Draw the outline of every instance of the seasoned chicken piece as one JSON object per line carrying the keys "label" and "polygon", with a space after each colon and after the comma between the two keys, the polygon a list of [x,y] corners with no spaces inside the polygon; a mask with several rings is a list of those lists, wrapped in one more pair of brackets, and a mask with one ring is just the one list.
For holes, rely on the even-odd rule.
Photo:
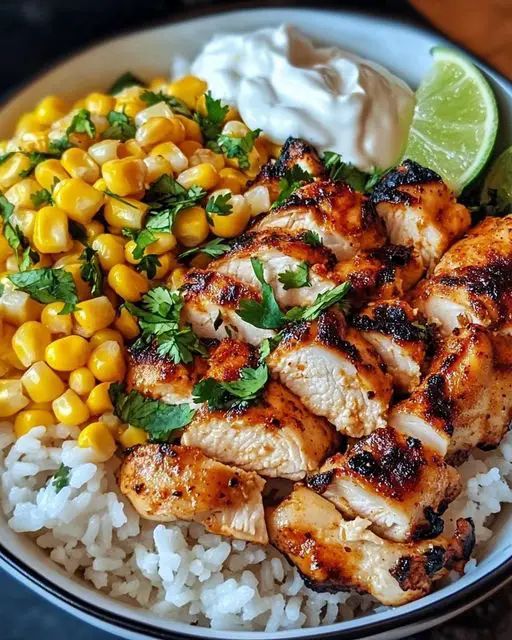
{"label": "seasoned chicken piece", "polygon": [[320,238],[325,246],[333,252],[338,260],[346,260],[351,258],[360,250],[376,248],[384,244],[385,234],[383,226],[376,213],[372,202],[365,196],[353,190],[349,185],[328,180],[319,180],[299,188],[280,206],[274,209],[257,224],[256,230],[275,228],[285,228],[294,232],[307,230],[315,232]]}
{"label": "seasoned chicken piece", "polygon": [[250,186],[255,186],[259,185],[267,187],[272,201],[276,200],[281,190],[279,183],[294,167],[298,167],[309,174],[314,177],[325,177],[326,171],[324,166],[319,157],[317,152],[313,147],[303,140],[298,138],[289,137],[283,144],[279,158],[275,161],[271,160],[265,164]]}
{"label": "seasoned chicken piece", "polygon": [[187,273],[182,291],[185,303],[182,315],[182,319],[191,325],[194,332],[201,338],[222,339],[231,336],[257,346],[265,339],[273,336],[275,331],[258,328],[244,321],[236,312],[242,299],[261,301],[261,297],[258,290],[243,283],[232,277],[209,270],[193,269]]}
{"label": "seasoned chicken piece", "polygon": [[176,364],[169,358],[159,354],[154,343],[141,346],[136,345],[128,348],[128,367],[126,379],[127,391],[135,390],[142,394],[155,399],[159,399],[169,404],[192,403],[192,388],[205,373],[207,367],[206,360],[197,356],[191,364]]}
{"label": "seasoned chicken piece", "polygon": [[357,301],[363,301],[376,298],[383,299],[402,295],[416,284],[423,274],[424,270],[419,254],[412,246],[394,245],[386,245],[369,251],[361,251],[349,260],[341,262],[336,266],[334,272],[340,280],[350,282],[354,294],[353,298]]}
{"label": "seasoned chicken piece", "polygon": [[485,450],[497,447],[512,423],[512,338],[508,335],[493,334],[492,338],[494,358],[494,378],[489,386],[490,397],[489,402],[490,409],[486,427],[485,440],[479,442],[479,447]]}
{"label": "seasoned chicken piece", "polygon": [[[209,265],[210,269],[233,277],[258,289],[260,284],[254,272],[250,258],[256,258],[262,261],[265,280],[272,286],[278,302],[282,307],[309,306],[316,300],[317,295],[341,283],[329,273],[336,263],[334,255],[324,247],[314,247],[305,242],[301,233],[292,234],[281,230],[270,230],[257,233],[249,232],[237,238],[231,251]],[[288,271],[296,272],[303,262],[308,264],[308,286],[286,289],[284,284],[278,279],[280,275]]]}
{"label": "seasoned chicken piece", "polygon": [[456,462],[463,461],[473,446],[489,444],[488,422],[493,411],[491,404],[491,388],[494,383],[494,352],[490,333],[483,327],[469,324],[465,329],[447,339],[432,364],[427,376],[411,396],[394,407],[390,414],[389,424],[404,433],[419,439],[427,446]]}
{"label": "seasoned chicken piece", "polygon": [[421,323],[416,311],[407,302],[397,299],[371,303],[351,319],[352,326],[360,331],[362,335],[375,349],[383,361],[397,389],[403,392],[410,392],[420,381],[422,366],[425,360],[429,337],[428,327]]}
{"label": "seasoned chicken piece", "polygon": [[471,223],[471,217],[466,207],[457,203],[452,193],[444,183],[438,174],[410,160],[405,160],[402,165],[384,174],[373,190],[372,199],[379,215],[384,220],[390,241],[397,244],[411,244],[418,250],[427,269],[431,270],[451,244],[467,230]]}
{"label": "seasoned chicken piece", "polygon": [[402,434],[389,427],[378,429],[368,436],[361,439],[345,454],[337,454],[325,462],[319,474],[308,477],[308,486],[332,502],[345,516],[352,518],[360,516],[373,522],[372,531],[391,540],[402,542],[433,537],[443,532],[443,523],[440,515],[461,490],[460,478],[456,470],[446,464],[443,458],[422,445],[419,440]]}
{"label": "seasoned chicken piece", "polygon": [[347,329],[341,314],[332,311],[322,314],[317,321],[295,323],[285,328],[281,342],[267,360],[273,375],[299,397],[307,408],[315,414],[326,417],[342,434],[359,437],[385,425],[388,406],[392,395],[391,377],[384,371],[384,367],[374,349],[354,329]]}
{"label": "seasoned chicken piece", "polygon": [[491,217],[486,218],[471,230],[444,255],[435,269],[431,278],[420,283],[415,300],[418,307],[430,321],[439,325],[442,332],[447,336],[455,328],[471,322],[508,331],[512,320],[512,215],[503,218]]}
{"label": "seasoned chicken piece", "polygon": [[292,493],[276,507],[266,509],[267,526],[271,543],[295,564],[308,586],[316,591],[331,592],[354,589],[361,593],[370,593],[384,605],[397,606],[418,599],[430,591],[433,581],[442,577],[451,569],[462,570],[474,547],[474,528],[470,519],[458,519],[455,535],[450,539],[440,536],[431,540],[414,543],[398,543],[384,540],[369,530],[369,521],[359,518],[347,522],[330,502],[305,487],[297,485]]}
{"label": "seasoned chicken piece", "polygon": [[149,444],[136,446],[128,451],[118,472],[118,481],[121,492],[126,496],[141,516],[148,519],[163,522],[182,520],[195,521],[200,523],[213,533],[264,544],[268,542],[261,493],[266,482],[255,473],[227,466],[206,456],[197,448],[165,444]]}

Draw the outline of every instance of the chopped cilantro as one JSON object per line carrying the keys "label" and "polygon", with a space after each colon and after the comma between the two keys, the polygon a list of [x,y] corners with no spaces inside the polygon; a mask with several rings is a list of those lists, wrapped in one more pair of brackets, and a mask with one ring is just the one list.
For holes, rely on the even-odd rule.
{"label": "chopped cilantro", "polygon": [[122,231],[123,235],[129,237],[134,241],[136,245],[132,253],[134,260],[140,260],[143,258],[145,249],[156,240],[156,237],[150,229],[145,229],[138,231],[128,228],[124,228]]}
{"label": "chopped cilantro", "polygon": [[[14,205],[8,201],[4,195],[0,195],[0,217],[3,218],[3,234],[7,242],[14,252],[18,261],[19,267],[21,271],[25,271],[36,262],[39,262],[39,255],[31,249],[28,241],[23,234],[18,225],[12,223],[11,218],[14,211]],[[20,251],[22,251],[20,260]]]}
{"label": "chopped cilantro", "polygon": [[171,232],[176,216],[182,209],[193,206],[205,196],[206,192],[200,187],[196,186],[186,189],[169,175],[162,175],[156,182],[151,185],[145,196],[145,202],[149,204],[150,208],[148,215],[146,227],[154,231],[158,231]]}
{"label": "chopped cilantro", "polygon": [[226,216],[231,214],[233,210],[231,203],[230,203],[232,195],[231,193],[225,193],[215,196],[211,196],[208,200],[206,206],[206,216],[209,223],[213,225],[212,214],[222,216]]}
{"label": "chopped cilantro", "polygon": [[221,381],[211,378],[206,378],[197,383],[193,389],[194,402],[206,402],[211,410],[231,408],[235,406],[243,405],[255,401],[264,389],[269,377],[268,366],[262,363],[256,368],[243,368],[240,372],[240,378],[236,380],[228,382]]}
{"label": "chopped cilantro", "polygon": [[313,180],[313,176],[308,172],[304,170],[298,165],[294,165],[292,168],[285,172],[284,176],[279,181],[279,186],[280,192],[277,198],[272,205],[272,210],[282,204],[299,188]]}
{"label": "chopped cilantro", "polygon": [[69,485],[70,468],[62,463],[61,463],[59,467],[53,477],[52,484],[55,489],[55,492],[58,493],[65,487]]}
{"label": "chopped cilantro", "polygon": [[313,247],[319,247],[323,245],[322,240],[317,232],[308,230],[302,234],[302,241]]}
{"label": "chopped cilantro", "polygon": [[128,71],[123,74],[117,78],[108,90],[109,95],[114,95],[119,93],[125,89],[132,86],[142,86],[145,84],[141,80],[132,73]]}
{"label": "chopped cilantro", "polygon": [[149,254],[144,256],[136,266],[137,271],[145,271],[149,279],[153,279],[155,277],[157,270],[161,265],[158,255],[154,254]]}
{"label": "chopped cilantro", "polygon": [[[311,321],[317,319],[323,311],[336,304],[341,305],[350,291],[350,283],[344,282],[334,288],[319,294],[313,304],[309,307],[303,308],[299,307],[295,307],[289,310],[286,315],[287,319],[291,321],[296,321],[300,320],[307,321]],[[344,310],[347,310],[345,305]]]}
{"label": "chopped cilantro", "polygon": [[80,273],[81,278],[90,285],[91,293],[93,297],[103,296],[103,273],[100,264],[97,252],[90,247],[86,247],[80,256],[79,261],[81,262]]}
{"label": "chopped cilantro", "polygon": [[109,189],[105,189],[104,192],[106,195],[132,208],[137,208],[136,205],[128,201],[117,194],[113,192]]}
{"label": "chopped cilantro", "polygon": [[78,298],[75,283],[71,274],[63,269],[43,268],[11,274],[7,277],[18,289],[27,293],[35,300],[45,304],[57,301],[61,301],[65,303],[63,308],[60,314],[66,314],[74,311],[78,302]]}
{"label": "chopped cilantro", "polygon": [[236,158],[240,169],[244,170],[249,168],[250,164],[248,157],[254,146],[255,141],[261,132],[261,129],[255,129],[254,131],[249,131],[242,137],[234,137],[222,134],[217,139],[217,145],[226,156],[227,158],[231,159]]}
{"label": "chopped cilantro", "polygon": [[48,146],[48,150],[51,155],[56,156],[61,156],[63,152],[72,146],[67,136],[57,139],[50,140]]}
{"label": "chopped cilantro", "polygon": [[231,247],[224,238],[216,238],[203,245],[192,248],[185,251],[179,255],[179,259],[189,258],[189,257],[198,253],[202,253],[213,258],[219,257],[223,255],[231,249]]}
{"label": "chopped cilantro", "polygon": [[206,116],[196,112],[194,116],[200,127],[204,137],[208,141],[216,141],[222,130],[229,107],[228,105],[222,105],[221,100],[217,100],[213,98],[210,91],[205,92],[205,102]]}
{"label": "chopped cilantro", "polygon": [[107,119],[110,125],[102,134],[102,139],[111,139],[123,141],[123,142],[127,140],[135,137],[136,129],[133,119],[126,115],[125,113],[116,111],[110,111],[107,116]]}
{"label": "chopped cilantro", "polygon": [[309,266],[307,262],[303,261],[298,264],[295,270],[290,269],[283,272],[278,275],[278,280],[283,284],[283,288],[286,290],[311,286],[309,279]]}
{"label": "chopped cilantro", "polygon": [[183,116],[191,118],[192,114],[190,110],[183,101],[173,96],[165,94],[162,92],[154,92],[146,90],[140,96],[143,101],[150,106],[163,102],[169,106],[173,112]]}
{"label": "chopped cilantro", "polygon": [[43,205],[48,205],[53,204],[52,195],[49,191],[45,189],[41,189],[30,196],[35,208],[39,208]]}
{"label": "chopped cilantro", "polygon": [[237,314],[245,321],[259,328],[268,329],[281,329],[285,322],[285,317],[278,305],[272,287],[265,280],[263,268],[263,263],[258,258],[251,258],[251,262],[254,273],[261,285],[262,297],[261,302],[250,299],[242,299]]}

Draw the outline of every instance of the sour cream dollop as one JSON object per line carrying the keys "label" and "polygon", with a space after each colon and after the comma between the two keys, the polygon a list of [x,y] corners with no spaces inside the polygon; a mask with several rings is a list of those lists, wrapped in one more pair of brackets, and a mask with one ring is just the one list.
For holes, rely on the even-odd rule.
{"label": "sour cream dollop", "polygon": [[236,107],[248,127],[261,129],[273,142],[282,143],[290,135],[304,138],[321,150],[333,149],[364,172],[376,168],[387,168],[397,161],[405,144],[414,108],[414,94],[407,85],[380,65],[335,47],[317,48],[292,26],[284,25],[276,29],[270,28],[238,35],[217,35],[209,42],[191,65],[191,72],[207,81],[213,96]]}

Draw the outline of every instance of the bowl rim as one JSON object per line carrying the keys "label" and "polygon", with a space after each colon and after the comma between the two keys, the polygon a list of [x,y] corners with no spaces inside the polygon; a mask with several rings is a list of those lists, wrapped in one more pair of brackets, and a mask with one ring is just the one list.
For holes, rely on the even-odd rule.
{"label": "bowl rim", "polygon": [[[70,62],[101,45],[161,27],[238,11],[298,9],[371,18],[398,25],[420,34],[433,36],[448,41],[446,37],[435,30],[418,13],[417,20],[377,9],[373,11],[339,7],[335,0],[280,0],[276,3],[271,0],[256,2],[250,0],[242,3],[230,2],[204,7],[186,8],[170,17],[146,22],[142,28],[129,28],[119,31],[116,35],[95,39],[85,46],[58,57],[28,79],[5,94],[1,104],[2,108],[16,101],[21,94],[34,83],[65,62]],[[361,623],[349,629],[338,629],[315,627],[315,638],[338,638],[342,640],[357,640],[363,637],[373,638],[394,630],[421,624],[423,629],[433,626],[438,622],[451,618],[488,598],[512,579],[512,548],[509,557],[494,567],[490,567],[481,578],[453,592],[417,607],[413,611],[399,612],[400,607],[392,610],[397,612],[384,619],[372,621],[372,616],[363,616],[359,619]],[[137,620],[111,611],[84,599],[68,591],[31,567],[4,546],[0,540],[0,567],[6,568],[10,574],[32,589],[40,590],[45,597],[65,603],[71,612],[78,616],[82,613],[92,623],[103,623],[112,632],[121,631],[158,640],[180,640],[193,638],[197,640],[198,636],[160,627],[149,621]],[[458,44],[450,44],[463,52],[505,89],[512,101],[512,82],[477,56]],[[240,631],[243,638],[261,637],[262,632]],[[282,637],[283,631],[272,633],[274,638]]]}

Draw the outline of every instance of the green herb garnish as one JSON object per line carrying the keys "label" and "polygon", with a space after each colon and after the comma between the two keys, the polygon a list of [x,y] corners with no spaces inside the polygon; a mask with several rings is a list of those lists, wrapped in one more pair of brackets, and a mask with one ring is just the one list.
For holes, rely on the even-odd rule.
{"label": "green herb garnish", "polygon": [[102,134],[102,139],[113,139],[123,141],[123,142],[135,137],[136,129],[133,119],[126,115],[125,113],[116,111],[110,111],[107,116],[107,119],[110,125]]}
{"label": "green herb garnish", "polygon": [[71,274],[63,269],[43,268],[8,275],[8,279],[14,284],[16,288],[27,293],[35,300],[44,304],[59,301],[65,302],[61,314],[66,314],[74,311],[78,302],[78,298],[75,283]]}
{"label": "green herb garnish", "polygon": [[237,314],[245,321],[259,328],[268,329],[281,329],[285,322],[285,317],[278,305],[272,287],[265,280],[263,268],[263,263],[257,258],[251,258],[251,263],[255,276],[261,284],[262,298],[261,302],[249,299],[242,299]]}
{"label": "green herb garnish", "polygon": [[192,248],[185,251],[178,256],[180,260],[187,258],[198,253],[202,253],[213,258],[219,257],[230,251],[231,247],[229,243],[228,244],[224,238],[216,238],[203,245]]}
{"label": "green herb garnish", "polygon": [[295,270],[290,269],[278,274],[278,280],[283,284],[283,288],[286,290],[311,286],[309,279],[309,266],[307,262],[303,261],[298,264]]}
{"label": "green herb garnish", "polygon": [[217,137],[217,144],[221,151],[225,154],[227,158],[232,159],[236,158],[240,169],[245,170],[249,168],[250,164],[248,157],[254,146],[255,141],[261,133],[261,129],[255,129],[254,131],[249,131],[242,137],[234,137],[222,134]]}
{"label": "green herb garnish", "polygon": [[80,109],[73,117],[71,123],[66,131],[66,135],[68,136],[73,133],[83,133],[87,134],[89,138],[94,138],[96,134],[96,129],[91,117],[91,115],[89,111],[85,109]]}
{"label": "green herb garnish", "polygon": [[143,101],[150,106],[163,102],[169,106],[173,112],[190,118],[192,115],[191,111],[183,101],[173,96],[165,94],[162,92],[154,92],[146,90],[140,96]]}
{"label": "green herb garnish", "polygon": [[277,198],[272,205],[271,209],[277,208],[282,204],[298,189],[313,180],[313,176],[309,172],[304,170],[298,165],[294,165],[292,168],[285,172],[284,176],[279,181],[279,186],[280,192]]}
{"label": "green herb garnish", "polygon": [[104,279],[97,251],[90,247],[86,247],[80,256],[79,261],[81,262],[80,273],[81,278],[90,285],[91,293],[93,297],[103,296],[103,283]]}
{"label": "green herb garnish", "polygon": [[345,282],[329,290],[319,294],[311,307],[294,307],[287,312],[286,316],[288,320],[295,321],[301,320],[304,321],[311,321],[317,319],[323,311],[336,304],[341,305],[346,312],[347,306],[342,304],[350,290],[350,282]]}
{"label": "green herb garnish", "polygon": [[226,216],[231,214],[233,210],[232,206],[230,202],[232,195],[230,192],[225,194],[220,194],[216,196],[212,196],[208,199],[205,210],[207,219],[210,224],[213,224],[212,214],[222,216]]}
{"label": "green herb garnish", "polygon": [[264,389],[269,377],[268,367],[264,364],[260,364],[257,368],[243,368],[240,372],[240,378],[229,382],[219,381],[212,378],[205,378],[195,385],[193,389],[194,402],[206,402],[211,410],[230,408],[246,404],[255,401]]}
{"label": "green herb garnish", "polygon": [[323,246],[322,240],[317,232],[308,230],[302,234],[301,240],[312,247],[318,247]]}
{"label": "green herb garnish", "polygon": [[123,74],[118,78],[114,82],[108,90],[109,95],[114,95],[119,93],[125,89],[132,86],[143,86],[144,82],[137,77],[132,73],[128,71]]}
{"label": "green herb garnish", "polygon": [[147,221],[146,228],[155,231],[171,232],[175,220],[178,213],[185,208],[191,207],[201,200],[207,194],[201,187],[193,186],[187,190],[169,175],[163,175],[154,183],[150,187],[145,196],[145,202],[149,204],[150,208]]}
{"label": "green herb garnish", "polygon": [[222,105],[221,100],[217,100],[213,98],[210,91],[205,92],[205,102],[206,114],[204,116],[197,112],[194,115],[194,119],[198,122],[204,137],[208,141],[216,141],[222,130],[229,107],[228,105]]}
{"label": "green herb garnish", "polygon": [[55,492],[58,493],[65,487],[69,485],[70,472],[71,470],[69,467],[61,463],[59,467],[55,473],[53,477],[52,484],[55,489]]}
{"label": "green herb garnish", "polygon": [[157,270],[161,265],[158,255],[154,254],[149,254],[144,256],[136,266],[137,271],[145,271],[149,280],[155,277]]}
{"label": "green herb garnish", "polygon": [[43,205],[51,205],[53,202],[52,195],[49,191],[45,189],[41,189],[30,196],[35,208],[39,208]]}

